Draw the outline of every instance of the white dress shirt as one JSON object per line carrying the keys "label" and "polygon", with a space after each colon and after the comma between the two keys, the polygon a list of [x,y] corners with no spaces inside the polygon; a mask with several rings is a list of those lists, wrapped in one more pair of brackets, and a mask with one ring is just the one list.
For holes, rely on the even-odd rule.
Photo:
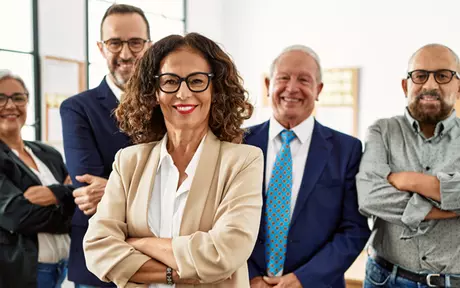
{"label": "white dress shirt", "polygon": [[[291,199],[290,212],[290,217],[292,217],[303,176],[311,141],[314,125],[314,116],[310,116],[298,125],[291,129],[296,136],[290,143],[290,146],[293,163]],[[273,166],[274,166],[277,154],[281,148],[282,144],[280,133],[286,129],[273,117],[271,117],[269,125],[269,136],[266,161],[265,184],[266,192],[268,189],[269,183],[272,173]],[[283,276],[283,270],[282,270],[275,276]]]}
{"label": "white dress shirt", "polygon": [[[70,246],[70,238],[68,234],[37,233],[38,243],[38,263],[57,263],[61,260],[68,259]],[[44,187],[59,183],[49,169],[33,152],[29,147],[25,146],[25,150],[33,159],[39,171],[29,167],[39,179]],[[19,157],[17,150],[11,150]]]}
{"label": "white dress shirt", "polygon": [[110,75],[108,73],[105,78],[108,85],[110,89],[118,100],[120,103],[122,95],[124,93],[113,81]]}
{"label": "white dress shirt", "polygon": [[[160,158],[148,211],[148,225],[153,234],[160,238],[173,238],[179,236],[180,229],[183,213],[185,207],[189,192],[203,148],[203,145],[206,135],[202,140],[185,171],[187,177],[178,189],[179,176],[179,172],[166,148],[167,138],[166,134],[160,150]],[[158,288],[175,287],[175,285],[172,286],[164,284],[151,284],[149,288]]]}

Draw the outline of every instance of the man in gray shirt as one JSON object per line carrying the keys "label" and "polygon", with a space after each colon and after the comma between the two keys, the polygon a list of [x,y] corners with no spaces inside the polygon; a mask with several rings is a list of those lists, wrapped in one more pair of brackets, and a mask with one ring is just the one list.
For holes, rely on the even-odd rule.
{"label": "man in gray shirt", "polygon": [[366,269],[365,288],[376,287],[460,287],[460,119],[456,117],[454,107],[460,91],[459,68],[459,58],[452,50],[445,46],[437,44],[429,44],[416,51],[409,61],[407,78],[401,82],[408,104],[403,115],[379,120],[369,128],[359,173],[356,177],[360,212],[373,219],[373,233],[370,240],[369,257]]}

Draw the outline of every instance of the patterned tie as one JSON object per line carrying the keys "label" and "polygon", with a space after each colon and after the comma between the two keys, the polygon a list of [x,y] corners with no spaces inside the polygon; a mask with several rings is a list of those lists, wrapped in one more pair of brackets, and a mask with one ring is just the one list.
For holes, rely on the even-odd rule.
{"label": "patterned tie", "polygon": [[268,187],[265,212],[266,238],[266,249],[267,269],[270,275],[276,275],[282,270],[284,265],[287,241],[290,219],[290,213],[292,181],[292,159],[290,147],[290,142],[296,137],[293,131],[284,130],[281,132],[282,146],[276,157]]}

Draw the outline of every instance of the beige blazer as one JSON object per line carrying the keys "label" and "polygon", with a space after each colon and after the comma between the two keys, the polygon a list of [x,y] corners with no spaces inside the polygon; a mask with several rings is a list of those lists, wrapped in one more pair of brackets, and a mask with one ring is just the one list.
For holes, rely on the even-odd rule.
{"label": "beige blazer", "polygon": [[[241,144],[234,144],[221,141],[209,130],[184,210],[179,237],[173,238],[173,250],[178,266],[178,274],[185,279],[200,279],[201,285],[176,285],[177,288],[188,287],[231,287],[240,288],[249,287],[249,276],[246,262],[254,248],[259,228],[262,205],[263,156],[259,148]],[[98,206],[97,213],[89,220],[89,227],[84,239],[84,252],[88,269],[103,281],[112,281],[119,287],[148,287],[127,281],[150,258],[136,250],[124,241],[128,237],[154,237],[148,226],[147,214],[160,155],[161,141],[129,147],[119,151],[116,156],[112,171],[102,199]]]}

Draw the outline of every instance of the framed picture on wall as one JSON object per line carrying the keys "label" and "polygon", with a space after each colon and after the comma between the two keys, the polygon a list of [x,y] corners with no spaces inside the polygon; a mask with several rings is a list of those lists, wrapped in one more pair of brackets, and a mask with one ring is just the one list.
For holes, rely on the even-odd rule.
{"label": "framed picture on wall", "polygon": [[42,113],[43,117],[42,121],[43,125],[42,139],[47,143],[53,146],[62,152],[62,129],[59,108],[61,103],[67,98],[86,90],[86,63],[79,61],[51,56],[44,56],[42,63],[42,81],[43,85],[42,90],[43,95],[42,99],[44,104]]}
{"label": "framed picture on wall", "polygon": [[323,69],[323,80],[324,86],[323,90],[319,96],[319,100],[316,104],[314,114],[316,119],[323,124],[344,133],[357,137],[358,131],[359,85],[359,68],[333,68],[333,69]]}

